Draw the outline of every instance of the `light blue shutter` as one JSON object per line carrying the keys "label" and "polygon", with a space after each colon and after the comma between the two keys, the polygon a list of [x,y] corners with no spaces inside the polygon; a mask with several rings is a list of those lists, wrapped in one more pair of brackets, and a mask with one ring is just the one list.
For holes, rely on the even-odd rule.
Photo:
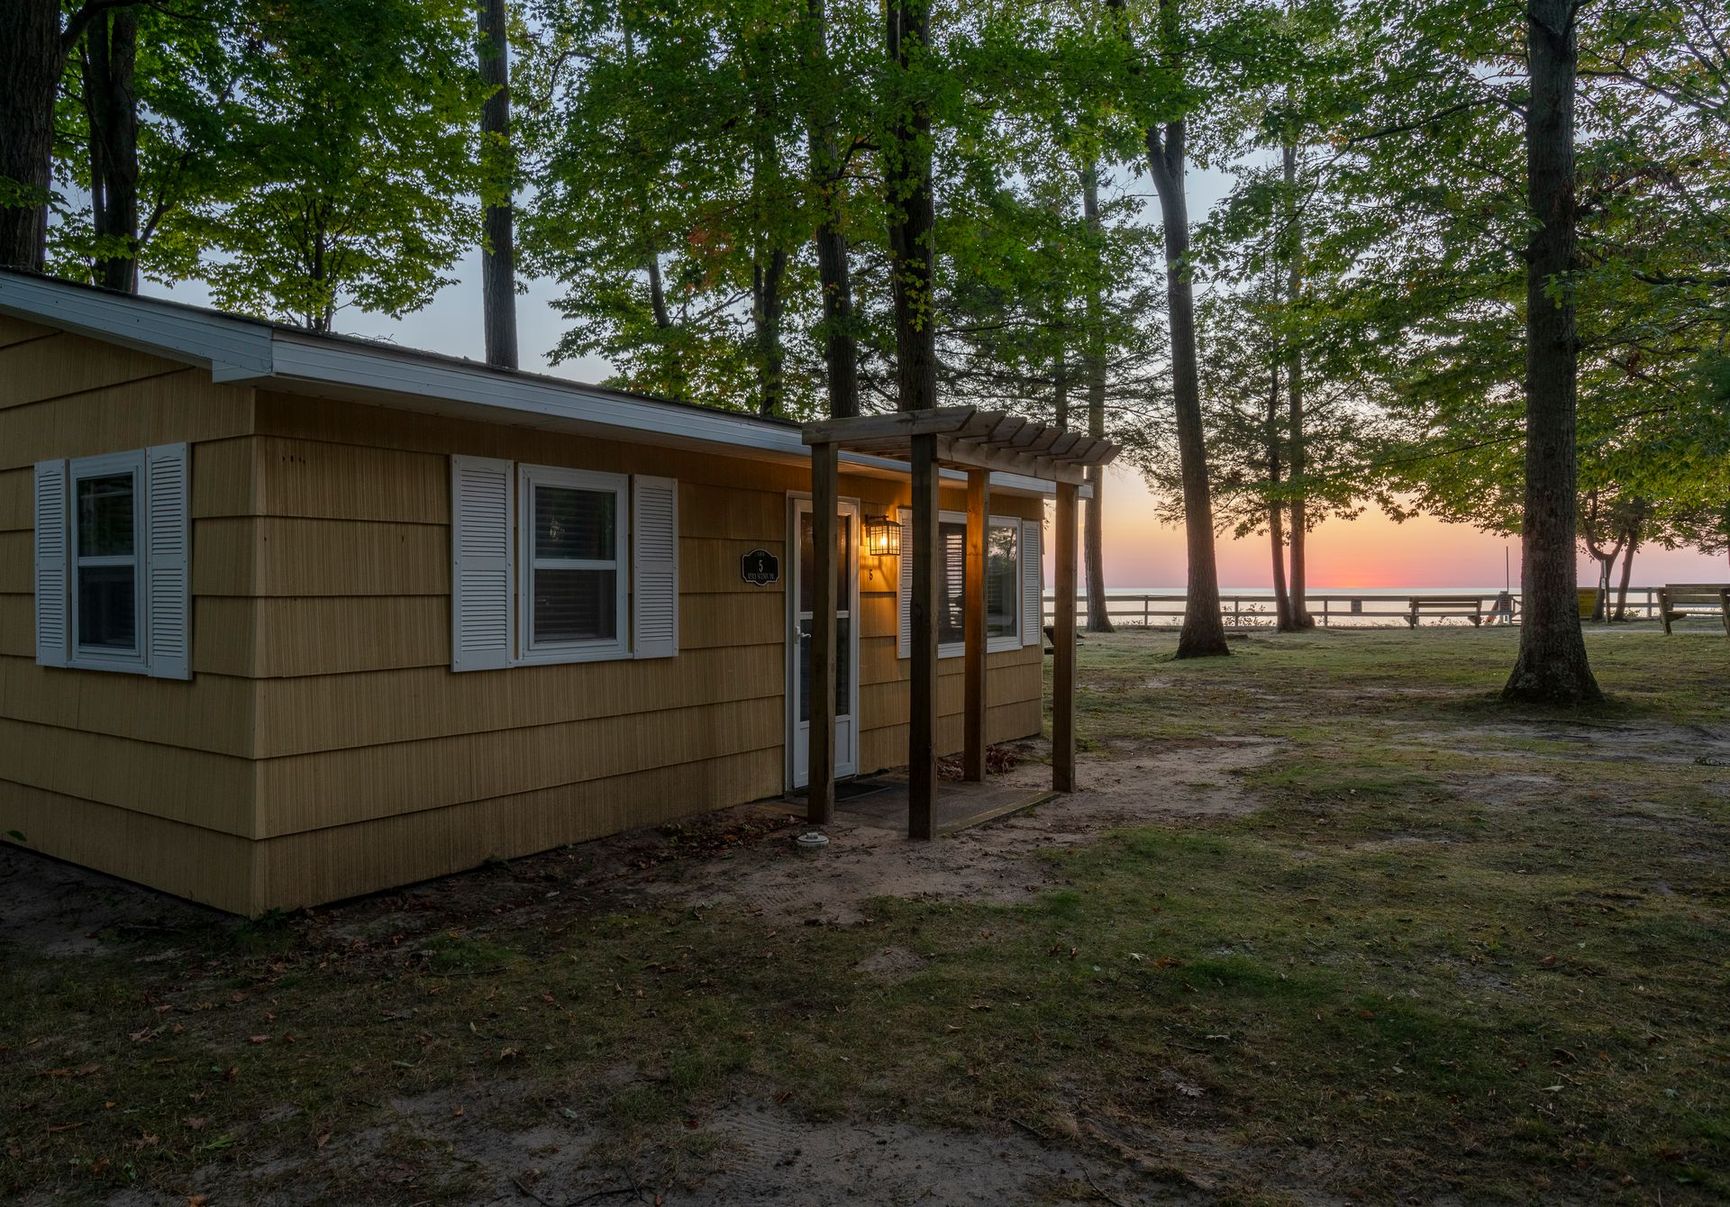
{"label": "light blue shutter", "polygon": [[457,672],[510,667],[514,656],[512,594],[514,565],[512,531],[513,464],[507,460],[454,456],[452,460],[452,669]]}
{"label": "light blue shutter", "polygon": [[675,657],[678,649],[678,483],[675,479],[639,476],[633,478],[633,599],[635,654],[637,658]]}
{"label": "light blue shutter", "polygon": [[910,609],[913,560],[912,553],[912,525],[911,510],[901,507],[896,514],[901,527],[901,553],[899,561],[897,604],[897,658],[910,658],[911,640],[911,613]]}
{"label": "light blue shutter", "polygon": [[186,443],[150,447],[146,452],[144,573],[146,577],[146,665],[152,677],[190,679],[191,604],[189,585],[190,524],[189,519],[189,452]]}
{"label": "light blue shutter", "polygon": [[68,663],[67,494],[67,469],[64,460],[38,462],[35,467],[34,568],[36,659],[40,665],[64,667]]}
{"label": "light blue shutter", "polygon": [[1022,576],[1022,611],[1021,630],[1023,646],[1038,645],[1043,641],[1042,540],[1042,520],[1022,520],[1021,572]]}

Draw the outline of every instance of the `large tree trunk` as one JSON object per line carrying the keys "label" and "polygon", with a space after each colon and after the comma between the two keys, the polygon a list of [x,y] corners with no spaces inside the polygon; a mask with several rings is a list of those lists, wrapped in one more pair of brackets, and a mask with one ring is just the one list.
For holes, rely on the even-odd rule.
{"label": "large tree trunk", "polygon": [[[807,131],[810,168],[819,203],[819,215],[813,238],[818,266],[821,295],[823,341],[830,416],[837,419],[859,415],[858,364],[847,241],[840,227],[840,183],[843,167],[836,140],[833,95],[825,88],[820,88],[815,111],[807,117]],[[814,75],[827,80],[828,57],[825,0],[807,0],[808,50]]]}
{"label": "large tree trunk", "polygon": [[482,110],[482,162],[491,164],[482,188],[487,194],[484,215],[484,240],[482,252],[485,353],[488,364],[512,368],[519,367],[515,300],[513,197],[516,161],[511,140],[506,0],[478,0],[478,55],[481,79],[491,90]]}
{"label": "large tree trunk", "polygon": [[929,0],[888,0],[886,7],[886,46],[888,58],[896,69],[892,76],[896,111],[889,145],[884,151],[897,357],[897,409],[907,411],[935,407],[937,384],[932,286],[934,271],[934,202],[931,171],[929,106],[921,89],[907,86],[912,60],[923,57],[929,44]]}
{"label": "large tree trunk", "polygon": [[59,0],[7,0],[0,4],[0,266],[39,272],[45,267],[47,204],[50,189],[54,104],[68,46],[62,36]]}
{"label": "large tree trunk", "polygon": [[753,266],[753,314],[759,394],[759,414],[768,417],[781,414],[783,406],[784,354],[781,333],[784,299],[782,285],[788,257],[785,251],[775,248]]}
{"label": "large tree trunk", "polygon": [[[1096,632],[1112,632],[1103,566],[1103,501],[1105,468],[1098,465],[1087,470],[1092,496],[1086,507],[1084,522],[1084,555],[1087,583],[1087,628]],[[1086,365],[1088,396],[1088,436],[1097,438],[1105,435],[1106,359],[1103,298],[1098,274],[1091,275],[1084,304],[1087,322]],[[1081,171],[1084,218],[1103,260],[1102,221],[1099,210],[1097,164],[1089,162]]]}
{"label": "large tree trunk", "polygon": [[[1306,471],[1304,370],[1302,349],[1299,342],[1288,334],[1287,375],[1289,443],[1288,467],[1294,493],[1291,502],[1289,616],[1291,627],[1295,630],[1314,628],[1316,621],[1307,608],[1307,511],[1302,478]],[[1286,289],[1288,311],[1297,308],[1303,287],[1302,240],[1300,221],[1296,200],[1296,145],[1288,141],[1283,147],[1283,166],[1288,208],[1289,259]]]}
{"label": "large tree trunk", "polygon": [[1147,156],[1161,207],[1167,275],[1167,301],[1175,415],[1184,501],[1187,554],[1186,608],[1176,653],[1178,658],[1224,655],[1230,653],[1221,616],[1210,491],[1201,405],[1193,296],[1189,262],[1189,230],[1185,189],[1185,123],[1180,120],[1146,132]]}
{"label": "large tree trunk", "polygon": [[1525,114],[1529,199],[1536,225],[1527,246],[1526,473],[1522,546],[1524,610],[1518,658],[1503,693],[1508,700],[1554,704],[1579,704],[1603,698],[1589,666],[1577,607],[1576,532],[1576,403],[1578,346],[1573,298],[1566,291],[1559,302],[1547,295],[1551,284],[1575,268],[1576,220],[1573,112],[1576,84],[1575,0],[1527,0],[1527,46],[1531,93]]}
{"label": "large tree trunk", "polygon": [[1282,519],[1283,508],[1277,497],[1281,474],[1279,433],[1280,375],[1278,359],[1271,364],[1265,431],[1266,469],[1269,486],[1268,520],[1277,631],[1288,632],[1295,630],[1292,601],[1288,592],[1285,564],[1286,553]]}
{"label": "large tree trunk", "polygon": [[82,63],[85,111],[90,133],[90,165],[93,229],[99,244],[93,267],[96,284],[112,289],[136,294],[139,231],[137,138],[138,118],[135,85],[137,15],[134,9],[124,8],[96,14],[85,30]]}

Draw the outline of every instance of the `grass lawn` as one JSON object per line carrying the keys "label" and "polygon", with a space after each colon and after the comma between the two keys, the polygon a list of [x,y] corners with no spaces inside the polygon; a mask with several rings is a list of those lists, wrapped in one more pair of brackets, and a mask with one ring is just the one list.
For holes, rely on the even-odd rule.
{"label": "grass lawn", "polygon": [[[1730,1190],[1730,641],[1617,630],[1588,638],[1610,707],[1587,716],[1506,711],[1494,698],[1513,658],[1514,634],[1463,629],[1252,637],[1230,659],[1174,663],[1168,636],[1091,637],[1083,646],[1080,702],[1083,782],[1142,759],[1148,796],[1183,802],[1187,768],[1226,741],[1262,740],[1230,782],[1243,808],[1190,818],[1149,817],[1052,842],[1028,861],[1037,890],[1016,901],[926,894],[865,900],[847,925],[802,925],[737,902],[695,906],[678,885],[725,854],[737,869],[796,860],[778,833],[743,816],[656,837],[652,847],[593,845],[475,873],[437,889],[242,925],[164,902],[158,920],[113,926],[75,951],[0,931],[0,1195],[46,1200],[456,1202],[491,1198],[501,1168],[524,1202],[579,1202],[585,1187],[539,1181],[535,1154],[569,1144],[592,1170],[626,1170],[636,1196],[698,1194],[730,1143],[711,1121],[745,1101],[810,1130],[888,1124],[1074,1151],[1104,1175],[1041,1182],[1041,1201],[1599,1200],[1716,1202]],[[515,1166],[461,1134],[465,1126],[517,1145]],[[1039,811],[1055,834],[1086,795]],[[868,971],[885,949],[910,955],[896,976]],[[860,858],[843,837],[820,860]],[[92,878],[77,892],[132,894]]]}

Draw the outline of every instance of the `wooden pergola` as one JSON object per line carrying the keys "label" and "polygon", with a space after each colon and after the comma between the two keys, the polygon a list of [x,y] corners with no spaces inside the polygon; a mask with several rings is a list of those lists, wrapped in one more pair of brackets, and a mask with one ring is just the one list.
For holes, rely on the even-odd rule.
{"label": "wooden pergola", "polygon": [[838,463],[841,450],[912,462],[911,529],[903,534],[901,558],[912,557],[909,731],[909,837],[936,838],[939,539],[939,483],[941,466],[962,467],[967,473],[964,623],[964,779],[981,782],[985,775],[987,612],[985,584],[990,473],[997,470],[1055,482],[1057,499],[1053,701],[1053,790],[1074,790],[1074,727],[1077,498],[1089,468],[1111,462],[1118,450],[1112,443],[1013,415],[963,406],[814,422],[803,425],[803,442],[811,448],[814,559],[809,699],[808,819],[817,826],[833,821],[834,801]]}

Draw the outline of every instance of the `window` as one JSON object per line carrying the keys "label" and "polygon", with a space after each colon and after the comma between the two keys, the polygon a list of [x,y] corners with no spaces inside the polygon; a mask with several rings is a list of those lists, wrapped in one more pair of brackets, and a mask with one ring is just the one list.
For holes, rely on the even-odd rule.
{"label": "window", "polygon": [[1018,520],[993,517],[987,528],[986,572],[987,639],[1008,639],[1005,649],[1017,643],[1020,588],[1019,545],[1020,525]]}
{"label": "window", "polygon": [[44,461],[35,466],[35,570],[37,659],[42,665],[127,671],[171,678],[189,678],[188,451],[184,444],[63,461]]}
{"label": "window", "polygon": [[[1022,575],[1020,552],[1021,521],[1014,517],[990,516],[987,523],[985,600],[987,647],[992,652],[1020,647],[1019,619]],[[954,657],[964,654],[966,579],[966,516],[962,513],[942,512],[939,518],[939,586],[938,619],[940,657]]]}
{"label": "window", "polygon": [[140,464],[136,455],[74,463],[72,474],[73,519],[72,588],[74,655],[94,659],[139,660],[142,655],[140,645],[143,605],[138,538]]}
{"label": "window", "polygon": [[626,656],[629,572],[627,515],[629,479],[624,476],[525,465],[520,468],[520,534],[522,543],[521,622],[524,660],[572,660]]}

